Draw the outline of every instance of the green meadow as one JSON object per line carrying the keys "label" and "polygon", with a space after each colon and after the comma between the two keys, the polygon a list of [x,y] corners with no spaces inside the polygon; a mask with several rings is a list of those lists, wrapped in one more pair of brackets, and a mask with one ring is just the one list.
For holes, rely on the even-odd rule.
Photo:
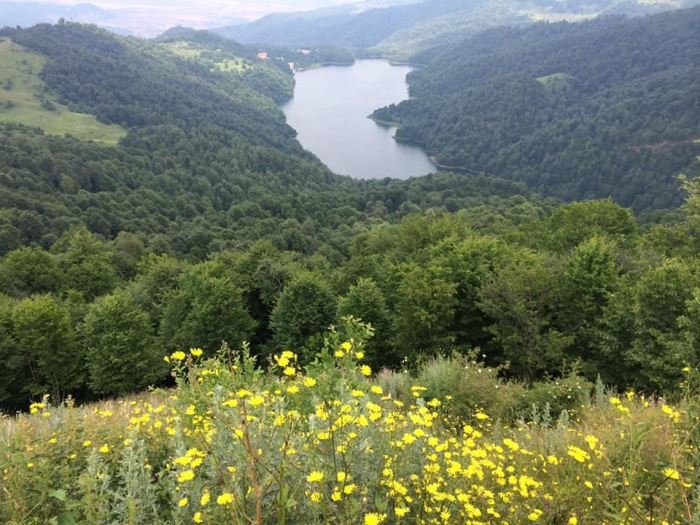
{"label": "green meadow", "polygon": [[58,103],[57,97],[38,76],[45,64],[45,59],[39,55],[28,51],[10,40],[1,40],[0,45],[0,121],[42,128],[46,133],[58,135],[69,134],[77,138],[113,145],[126,135],[126,131],[119,126],[103,124],[91,115],[72,112],[67,106]]}
{"label": "green meadow", "polygon": [[535,79],[543,85],[550,91],[558,91],[569,87],[570,83],[574,78],[565,73],[556,73],[549,75],[540,77]]}
{"label": "green meadow", "polygon": [[253,67],[251,61],[241,57],[226,56],[222,55],[215,60],[211,56],[212,52],[208,50],[208,55],[202,54],[207,50],[189,42],[180,41],[178,42],[170,42],[162,45],[164,48],[181,57],[187,59],[196,60],[204,63],[212,69],[218,69],[225,72],[243,72],[245,69]]}

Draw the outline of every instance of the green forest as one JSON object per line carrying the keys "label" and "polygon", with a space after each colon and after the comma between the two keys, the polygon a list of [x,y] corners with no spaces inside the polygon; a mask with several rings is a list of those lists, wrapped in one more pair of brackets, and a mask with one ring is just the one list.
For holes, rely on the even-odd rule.
{"label": "green forest", "polygon": [[[441,111],[441,104],[481,90],[494,125],[503,117],[503,140],[470,140],[469,146],[497,148],[521,132],[523,138],[488,161],[509,176],[444,172],[416,179],[361,181],[335,175],[301,147],[273,101],[290,96],[294,78],[286,64],[257,60],[257,51],[205,32],[179,31],[149,42],[115,36],[95,27],[69,23],[4,30],[3,37],[48,60],[39,75],[61,104],[128,132],[115,147],[15,124],[2,124],[0,155],[0,276],[3,377],[0,402],[7,409],[21,408],[28,397],[44,392],[85,400],[137,391],[168,380],[162,356],[182,348],[200,346],[213,353],[224,341],[233,348],[248,340],[256,355],[267,356],[293,347],[307,361],[330,327],[349,315],[370,323],[374,330],[369,355],[374,367],[418,366],[426,357],[476,351],[507,376],[530,382],[552,377],[576,377],[662,392],[675,389],[684,363],[699,361],[694,329],[700,273],[696,255],[697,183],[676,177],[698,149],[692,139],[660,151],[641,151],[612,163],[631,135],[648,142],[694,136],[696,111],[684,101],[693,94],[690,38],[698,10],[631,21],[612,19],[578,25],[557,24],[491,31],[444,56],[437,54],[432,66],[413,74],[411,88],[418,98],[376,114],[407,115],[398,135],[404,138],[420,125],[411,123],[425,104]],[[660,80],[651,84],[675,100],[648,128],[629,115],[652,121],[648,111],[626,112],[619,144],[580,118],[565,144],[551,140],[586,95],[612,97],[665,77],[688,81],[669,93]],[[540,170],[506,157],[536,139],[561,151],[551,155],[528,146],[528,157]],[[527,112],[528,96],[553,97],[562,117],[547,116],[547,104]],[[570,59],[585,39],[602,58],[589,63]],[[530,65],[513,51],[517,42],[539,42]],[[685,203],[683,208],[636,217],[623,204],[645,209]],[[609,196],[613,199],[568,204],[536,194],[528,188],[566,199]],[[647,42],[642,58],[625,58],[619,47]],[[561,166],[583,156],[574,184]],[[621,181],[597,168],[609,161],[609,170],[627,170]],[[604,126],[617,114],[599,110],[595,125]],[[467,136],[437,127],[436,144],[447,133],[456,141]],[[575,147],[580,128],[592,134],[585,147]],[[659,104],[653,93],[633,99],[635,104]],[[556,45],[561,51],[543,65],[538,58]],[[526,131],[549,119],[551,126],[529,136]],[[527,84],[511,70],[517,66],[534,79]],[[494,42],[501,42],[495,59],[483,59]],[[542,73],[563,69],[569,71],[544,81]],[[655,173],[652,182],[639,174]]]}
{"label": "green forest", "polygon": [[[101,304],[105,296],[126,289],[142,271],[144,261],[169,260],[178,268],[172,279],[179,279],[180,271],[218,254],[243,255],[261,244],[281,258],[304,259],[284,273],[317,266],[330,271],[348,260],[354,239],[378,226],[421,212],[471,210],[465,217],[474,228],[493,231],[543,215],[555,205],[532,194],[521,185],[501,180],[444,173],[411,180],[356,181],[335,175],[299,145],[273,100],[275,93],[290,92],[291,70],[258,60],[256,49],[226,43],[219,37],[199,32],[167,37],[151,42],[118,37],[92,26],[64,23],[3,31],[3,37],[22,47],[22,57],[37,53],[46,58],[46,66],[36,73],[57,102],[75,112],[95,115],[101,123],[118,126],[127,133],[116,147],[16,124],[0,124],[0,246],[3,304],[9,308],[1,345],[13,378],[3,382],[2,406],[16,408],[30,395],[47,386],[63,398],[68,392],[83,400],[100,393],[121,393],[164,380],[156,367],[133,384],[103,389],[90,385],[83,335],[78,333],[91,304]],[[38,300],[55,315],[57,340],[43,348],[59,361],[36,356],[24,361],[16,345],[21,322],[11,320],[17,301]],[[268,311],[278,298],[274,293],[261,304],[241,305],[244,322],[236,341],[254,336],[265,348],[272,344]],[[143,347],[160,354],[188,337],[172,334],[175,339],[165,344],[159,339],[143,340]],[[236,57],[248,61],[247,71],[222,70],[215,64]],[[148,320],[151,339],[161,337],[160,317]],[[25,325],[44,335],[52,333],[36,319]],[[230,335],[209,333],[219,343]],[[54,368],[60,362],[66,366],[65,375]],[[68,281],[66,270],[77,263]],[[72,311],[65,326],[65,307]],[[175,53],[168,47],[178,43]]]}
{"label": "green forest", "polygon": [[617,202],[638,212],[677,207],[683,201],[675,178],[680,171],[698,170],[694,160],[700,151],[697,141],[700,136],[698,82],[699,47],[696,28],[700,22],[700,7],[639,18],[607,17],[580,23],[543,23],[515,28],[500,28],[487,31],[447,50],[437,49],[423,53],[418,60],[429,65],[409,74],[411,100],[375,111],[375,119],[398,123],[397,139],[421,143],[439,164],[470,173],[483,173],[525,183],[529,188],[542,194],[568,200],[611,197]]}
{"label": "green forest", "polygon": [[[103,122],[122,125],[129,133],[115,149],[70,136],[48,135],[42,130],[14,124],[0,124],[0,199],[0,256],[27,244],[49,249],[72,226],[83,225],[107,241],[122,231],[138,235],[152,250],[200,260],[222,249],[240,247],[265,237],[278,247],[308,253],[323,251],[332,261],[344,257],[351,237],[384,220],[394,220],[417,211],[443,206],[452,211],[481,204],[493,205],[496,214],[510,207],[509,197],[529,193],[522,185],[499,180],[442,174],[414,180],[355,181],[333,174],[298,144],[291,129],[269,96],[258,91],[258,80],[247,75],[215,70],[209,64],[183,58],[167,51],[162,45],[120,38],[89,26],[68,24],[5,32],[28,49],[44,52],[50,61],[40,75],[66,105],[95,115]],[[267,94],[280,86],[277,73],[269,78]],[[203,45],[202,34],[191,43]]]}
{"label": "green forest", "polygon": [[377,369],[416,366],[429,357],[476,350],[484,361],[509,376],[529,382],[549,377],[578,377],[659,392],[673,392],[682,379],[684,365],[698,362],[700,261],[697,257],[700,187],[688,182],[689,197],[680,221],[671,226],[655,226],[642,232],[631,213],[608,200],[569,204],[553,208],[539,207],[522,197],[511,198],[509,211],[490,224],[483,224],[487,206],[454,214],[432,208],[424,215],[410,215],[396,224],[382,223],[348,240],[346,256],[335,260],[319,250],[312,254],[279,248],[268,239],[244,247],[220,251],[199,263],[150,248],[136,235],[123,232],[107,243],[81,225],[70,229],[47,250],[31,245],[7,253],[0,266],[0,323],[4,374],[0,394],[4,407],[19,407],[27,396],[50,392],[60,400],[68,394],[80,399],[138,391],[168,378],[163,356],[179,349],[198,346],[213,354],[225,340],[234,349],[247,340],[260,358],[294,347],[303,363],[310,359],[330,327],[349,314],[371,324],[375,333],[367,347],[368,362]]}

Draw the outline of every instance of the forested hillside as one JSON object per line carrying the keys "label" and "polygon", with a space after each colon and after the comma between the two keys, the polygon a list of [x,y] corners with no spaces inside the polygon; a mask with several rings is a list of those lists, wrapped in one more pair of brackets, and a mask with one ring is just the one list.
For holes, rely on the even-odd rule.
{"label": "forested hillside", "polygon": [[[202,62],[225,72],[246,73],[248,77],[259,78],[254,87],[265,93],[269,88],[269,84],[285,84],[286,89],[282,92],[273,91],[268,94],[278,102],[284,101],[292,96],[293,85],[291,64],[296,69],[312,68],[327,64],[338,64],[349,65],[355,62],[351,50],[330,46],[316,47],[312,49],[298,49],[261,43],[250,46],[242,45],[235,41],[210,31],[198,31],[190,28],[176,27],[162,34],[156,39],[170,50],[182,57]],[[272,71],[284,73],[288,81],[279,78],[269,79],[260,77],[270,75]],[[256,60],[259,52],[266,52],[268,60]]]}
{"label": "forested hillside", "polygon": [[427,2],[358,11],[349,6],[319,10],[315,12],[296,14],[273,14],[248,24],[220,29],[216,32],[248,44],[262,42],[286,46],[332,44],[350,47],[371,47],[397,31],[438,16],[447,14],[460,9],[473,1],[455,0],[432,0]]}
{"label": "forested hillside", "polygon": [[[0,148],[0,283],[4,356],[9,365],[2,398],[6,406],[18,406],[25,395],[51,389],[56,397],[125,393],[166,379],[157,365],[165,352],[196,345],[213,351],[225,340],[234,348],[247,339],[259,356],[293,347],[305,359],[303,349],[317,346],[329,325],[350,314],[371,322],[375,330],[368,359],[377,366],[394,368],[419,357],[480,348],[486,361],[523,380],[573,373],[661,391],[674,388],[682,363],[697,360],[692,326],[696,273],[696,184],[689,181],[690,205],[684,212],[658,215],[642,237],[633,214],[608,200],[561,207],[530,192],[524,184],[491,176],[443,173],[404,181],[356,181],[333,174],[298,144],[271,97],[283,94],[292,76],[283,67],[256,59],[256,51],[203,32],[180,33],[149,42],[117,37],[91,26],[62,24],[3,32],[25,57],[42,56],[45,99],[122,129],[126,134],[116,146],[47,133],[40,129],[5,123]],[[545,192],[569,198],[612,195],[624,204],[627,194],[639,208],[681,203],[674,178],[697,150],[688,134],[697,124],[690,80],[697,49],[691,45],[698,9],[632,21],[613,19],[576,25],[558,24],[492,31],[451,51],[414,75],[412,89],[417,98],[385,112],[405,120],[400,136],[422,129],[412,122],[425,106],[436,111],[486,111],[493,134],[469,145],[495,149],[521,132],[526,143],[561,132],[540,148],[572,143],[560,156],[530,148],[530,178],[519,176],[528,165],[496,155],[489,162],[505,162],[506,173]],[[563,132],[557,111],[582,111],[605,93],[614,94],[648,83],[676,104],[653,105],[661,99],[630,96],[624,103],[643,105],[644,112],[618,114],[597,108],[595,123],[567,116],[574,137],[591,132],[583,150]],[[614,169],[638,170],[629,159],[651,159],[656,178],[613,179]],[[626,133],[646,142],[623,158],[615,138],[641,122],[649,128]],[[466,136],[459,127],[435,135],[461,144]],[[599,186],[591,188],[589,172],[597,170]],[[651,79],[677,79],[674,91],[664,82]],[[576,172],[561,169],[565,161],[575,163]],[[142,361],[144,374],[131,372]],[[106,357],[116,347],[119,357]]]}
{"label": "forested hillside", "polygon": [[184,59],[196,62],[207,67],[211,70],[226,73],[234,80],[241,81],[258,92],[268,96],[277,103],[290,99],[293,95],[294,86],[293,73],[285,60],[258,60],[258,53],[255,48],[248,47],[210,32],[181,29],[174,34],[161,36],[157,40],[163,47]]}
{"label": "forested hillside", "polygon": [[[353,233],[365,230],[371,222],[443,204],[453,209],[474,204],[495,193],[506,198],[525,189],[505,182],[445,175],[421,181],[357,182],[334,175],[300,147],[269,94],[283,92],[291,78],[288,72],[257,60],[253,50],[221,47],[219,54],[239,53],[250,65],[245,71],[219,70],[216,57],[193,60],[167,51],[167,46],[181,44],[180,51],[191,49],[201,58],[214,35],[198,34],[188,40],[155,43],[121,38],[89,26],[68,24],[5,32],[17,45],[46,57],[40,76],[64,107],[96,115],[102,122],[120,124],[129,134],[114,148],[67,136],[50,135],[41,130],[1,124],[0,161],[0,254],[4,254],[23,245],[38,245],[47,249],[73,226],[81,224],[109,240],[123,230],[135,234],[155,250],[201,258],[224,247],[231,247],[266,237],[279,246],[311,253],[323,246],[331,254],[341,250]],[[37,111],[53,114],[37,102]]]}
{"label": "forested hillside", "polygon": [[[204,266],[188,266],[220,251],[235,258],[261,253],[272,268],[280,268],[279,287],[303,269],[335,268],[349,257],[353,239],[373,226],[421,211],[466,209],[471,228],[494,232],[546,214],[554,205],[531,195],[522,185],[489,178],[442,174],[406,181],[354,181],[333,174],[301,147],[259,80],[275,85],[283,70],[257,60],[251,50],[234,45],[211,51],[216,38],[202,33],[153,43],[117,37],[94,27],[68,23],[22,30],[4,29],[4,52],[20,56],[19,65],[2,70],[13,76],[19,70],[25,77],[3,79],[11,94],[35,81],[42,96],[35,99],[37,110],[96,117],[104,125],[116,126],[123,137],[116,146],[15,124],[2,124],[0,147],[0,290],[3,313],[0,353],[9,375],[3,379],[2,406],[19,407],[26,396],[49,387],[58,398],[69,392],[81,400],[100,393],[123,392],[165,379],[153,360],[165,348],[208,330],[211,345],[219,339],[254,337],[261,350],[273,347],[268,316],[280,290],[242,296],[233,276],[219,275],[209,285],[199,280]],[[95,328],[94,337],[111,337],[126,329],[122,378],[103,388],[92,382],[95,366],[108,366],[116,374],[118,358],[87,366],[87,332],[80,331],[92,306],[102,305],[106,295],[123,294],[114,306],[133,308],[119,329]],[[139,299],[124,290],[152,265],[158,276]],[[239,65],[263,75],[252,80],[246,72],[218,66],[240,59]],[[206,308],[184,323],[179,316],[198,309],[195,303]],[[232,307],[220,324],[208,317]],[[143,373],[134,373],[136,360],[145,359]],[[218,294],[223,304],[209,302]],[[33,348],[23,356],[15,350]],[[166,292],[176,282],[177,293]]]}
{"label": "forested hillside", "polygon": [[411,100],[374,112],[377,119],[401,124],[396,138],[422,143],[439,164],[521,181],[537,191],[569,200],[611,196],[618,202],[637,211],[678,206],[681,200],[675,179],[676,174],[692,164],[700,149],[696,141],[700,137],[699,42],[700,7],[634,19],[611,17],[583,23],[538,24],[520,28],[501,28],[488,31],[448,50],[423,54],[430,65],[409,75]]}

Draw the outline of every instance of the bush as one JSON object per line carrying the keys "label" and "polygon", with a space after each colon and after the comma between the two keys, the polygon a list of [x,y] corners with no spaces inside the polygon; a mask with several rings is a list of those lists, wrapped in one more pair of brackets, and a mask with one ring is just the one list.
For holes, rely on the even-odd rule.
{"label": "bush", "polygon": [[528,389],[524,391],[518,403],[513,407],[515,412],[527,419],[532,412],[538,413],[548,418],[556,418],[565,410],[572,413],[589,404],[594,386],[590,381],[577,375],[571,375],[563,378],[534,383]]}
{"label": "bush", "polygon": [[422,366],[415,379],[416,384],[426,388],[424,395],[427,398],[447,399],[446,407],[451,415],[464,419],[471,417],[478,408],[495,418],[511,421],[516,417],[515,409],[525,389],[519,384],[506,382],[499,378],[499,369],[488,367],[471,357],[453,353],[452,357],[439,357],[432,359]]}

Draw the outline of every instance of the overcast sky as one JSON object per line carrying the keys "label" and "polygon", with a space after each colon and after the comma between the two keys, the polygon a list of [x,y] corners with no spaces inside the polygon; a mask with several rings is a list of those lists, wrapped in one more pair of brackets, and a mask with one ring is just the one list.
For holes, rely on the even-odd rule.
{"label": "overcast sky", "polygon": [[[247,18],[256,18],[272,12],[280,12],[306,10],[357,2],[360,0],[199,0],[195,2],[186,0],[84,0],[80,1],[70,0],[35,0],[40,3],[71,5],[79,3],[89,3],[110,9],[119,8],[151,8],[180,10],[185,9],[202,12],[224,13],[228,16]],[[26,0],[9,0],[21,3],[33,3]]]}
{"label": "overcast sky", "polygon": [[[54,23],[62,17],[81,22],[94,23],[115,31],[145,37],[156,36],[171,27],[178,25],[193,27],[199,29],[208,29],[220,27],[246,20],[255,20],[270,13],[308,10],[359,2],[356,0],[143,0],[0,0],[0,24],[28,26],[43,22]],[[46,5],[67,6],[91,4],[107,10],[103,12],[82,8],[68,12],[63,9],[51,9]],[[371,0],[371,5],[399,2],[407,0]]]}

